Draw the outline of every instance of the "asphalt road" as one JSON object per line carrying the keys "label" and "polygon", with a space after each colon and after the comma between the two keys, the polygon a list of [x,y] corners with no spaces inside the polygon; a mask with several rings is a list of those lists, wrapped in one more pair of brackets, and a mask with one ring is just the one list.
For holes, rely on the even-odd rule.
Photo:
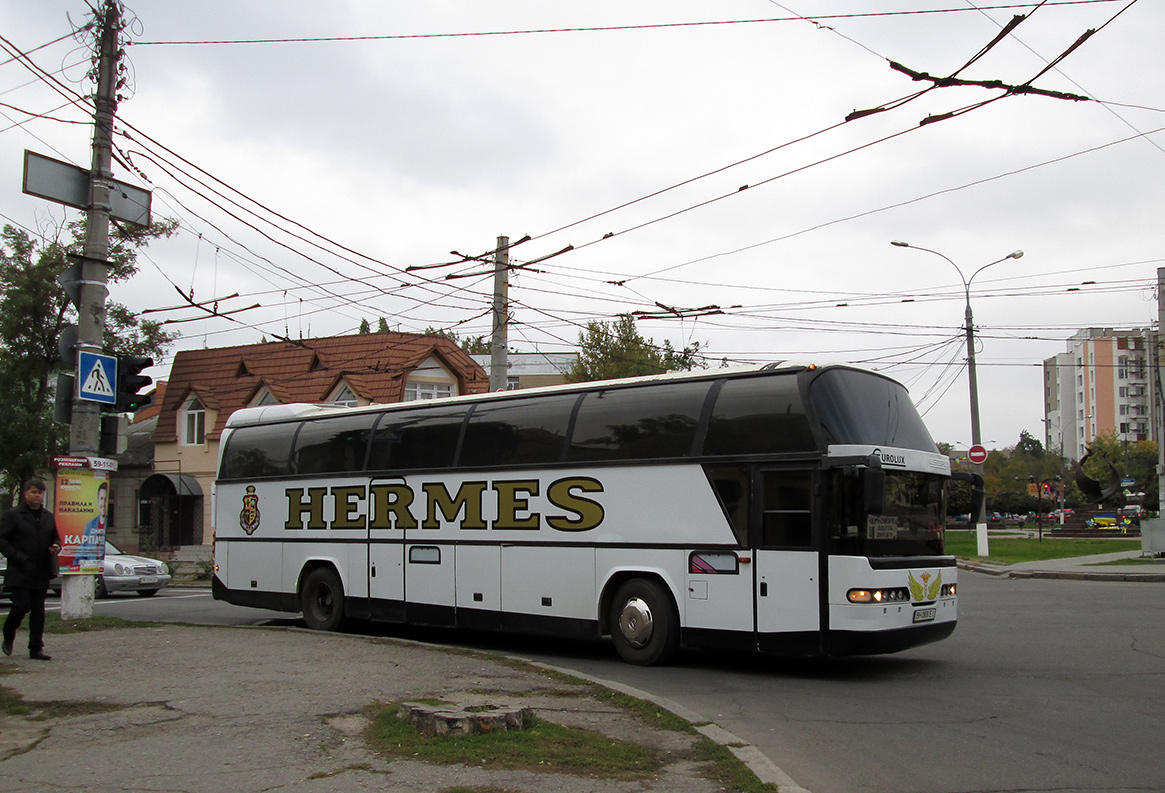
{"label": "asphalt road", "polygon": [[[891,656],[832,661],[791,661],[748,655],[688,653],[666,668],[637,668],[620,662],[607,642],[548,644],[542,639],[404,630],[387,625],[365,628],[374,633],[465,644],[517,654],[628,684],[683,704],[751,742],[811,793],[938,793],[942,791],[1165,791],[1165,586],[1158,584],[997,578],[965,572],[960,576],[961,617],[958,631],[947,641]],[[214,603],[207,593],[173,589],[154,598],[118,597],[98,602],[97,613],[136,619],[175,620],[205,624],[295,623],[295,617]]]}

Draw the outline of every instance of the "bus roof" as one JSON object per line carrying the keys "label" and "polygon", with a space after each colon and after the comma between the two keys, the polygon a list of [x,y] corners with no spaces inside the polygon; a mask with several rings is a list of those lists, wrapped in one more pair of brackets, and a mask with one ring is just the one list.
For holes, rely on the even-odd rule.
{"label": "bus roof", "polygon": [[533,397],[540,394],[589,391],[659,382],[707,379],[712,380],[767,372],[792,374],[808,370],[840,367],[844,364],[830,364],[826,366],[785,364],[781,362],[747,366],[667,373],[663,374],[547,386],[535,388],[466,395],[431,400],[373,404],[359,407],[349,407],[326,404],[282,404],[240,409],[228,417],[227,429],[272,422],[291,421],[341,413],[352,414],[400,409],[405,410],[437,404],[473,403],[497,399]]}

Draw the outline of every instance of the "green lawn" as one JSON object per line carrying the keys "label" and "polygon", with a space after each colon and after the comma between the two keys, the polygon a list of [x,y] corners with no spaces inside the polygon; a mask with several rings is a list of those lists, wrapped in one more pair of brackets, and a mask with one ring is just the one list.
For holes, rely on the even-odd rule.
{"label": "green lawn", "polygon": [[955,556],[1005,564],[1042,560],[1074,557],[1140,549],[1140,539],[1045,538],[1041,541],[1035,538],[1007,537],[992,536],[989,543],[990,555],[985,558],[977,556],[977,539],[974,531],[946,531],[946,552]]}

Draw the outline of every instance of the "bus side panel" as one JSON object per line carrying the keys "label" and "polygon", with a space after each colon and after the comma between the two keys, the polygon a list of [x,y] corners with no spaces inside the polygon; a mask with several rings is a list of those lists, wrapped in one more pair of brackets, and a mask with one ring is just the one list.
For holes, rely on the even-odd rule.
{"label": "bus side panel", "polygon": [[[867,558],[834,556],[829,559],[830,578],[828,597],[831,651],[835,654],[859,654],[892,652],[945,638],[954,630],[958,615],[957,596],[942,594],[943,586],[957,584],[957,566],[926,566],[922,559],[917,567],[884,569],[874,569]],[[849,603],[846,592],[855,589],[895,589],[909,593],[909,600],[883,603]]]}
{"label": "bus side panel", "polygon": [[595,635],[597,628],[594,604],[597,599],[595,587],[595,548],[583,546],[503,546],[501,550],[501,601],[503,627],[519,631],[547,631],[570,635]]}
{"label": "bus side panel", "polygon": [[435,542],[410,542],[404,544],[405,562],[404,584],[406,620],[411,624],[439,626],[455,626],[455,572],[455,546],[451,544],[439,544]]}
{"label": "bus side panel", "polygon": [[457,626],[462,627],[497,630],[501,628],[501,547],[486,545],[461,545],[456,548],[456,592]]}
{"label": "bus side panel", "polygon": [[680,605],[685,629],[703,629],[747,633],[750,640],[754,627],[752,552],[745,551],[695,549],[686,552],[685,568],[687,572],[684,603]]}

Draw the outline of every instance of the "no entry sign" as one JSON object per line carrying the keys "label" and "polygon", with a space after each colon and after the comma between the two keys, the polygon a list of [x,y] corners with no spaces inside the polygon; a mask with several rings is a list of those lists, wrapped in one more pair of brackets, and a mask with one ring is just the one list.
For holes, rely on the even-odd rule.
{"label": "no entry sign", "polygon": [[981,445],[972,445],[968,451],[968,457],[971,462],[975,464],[982,464],[987,458],[987,450]]}

